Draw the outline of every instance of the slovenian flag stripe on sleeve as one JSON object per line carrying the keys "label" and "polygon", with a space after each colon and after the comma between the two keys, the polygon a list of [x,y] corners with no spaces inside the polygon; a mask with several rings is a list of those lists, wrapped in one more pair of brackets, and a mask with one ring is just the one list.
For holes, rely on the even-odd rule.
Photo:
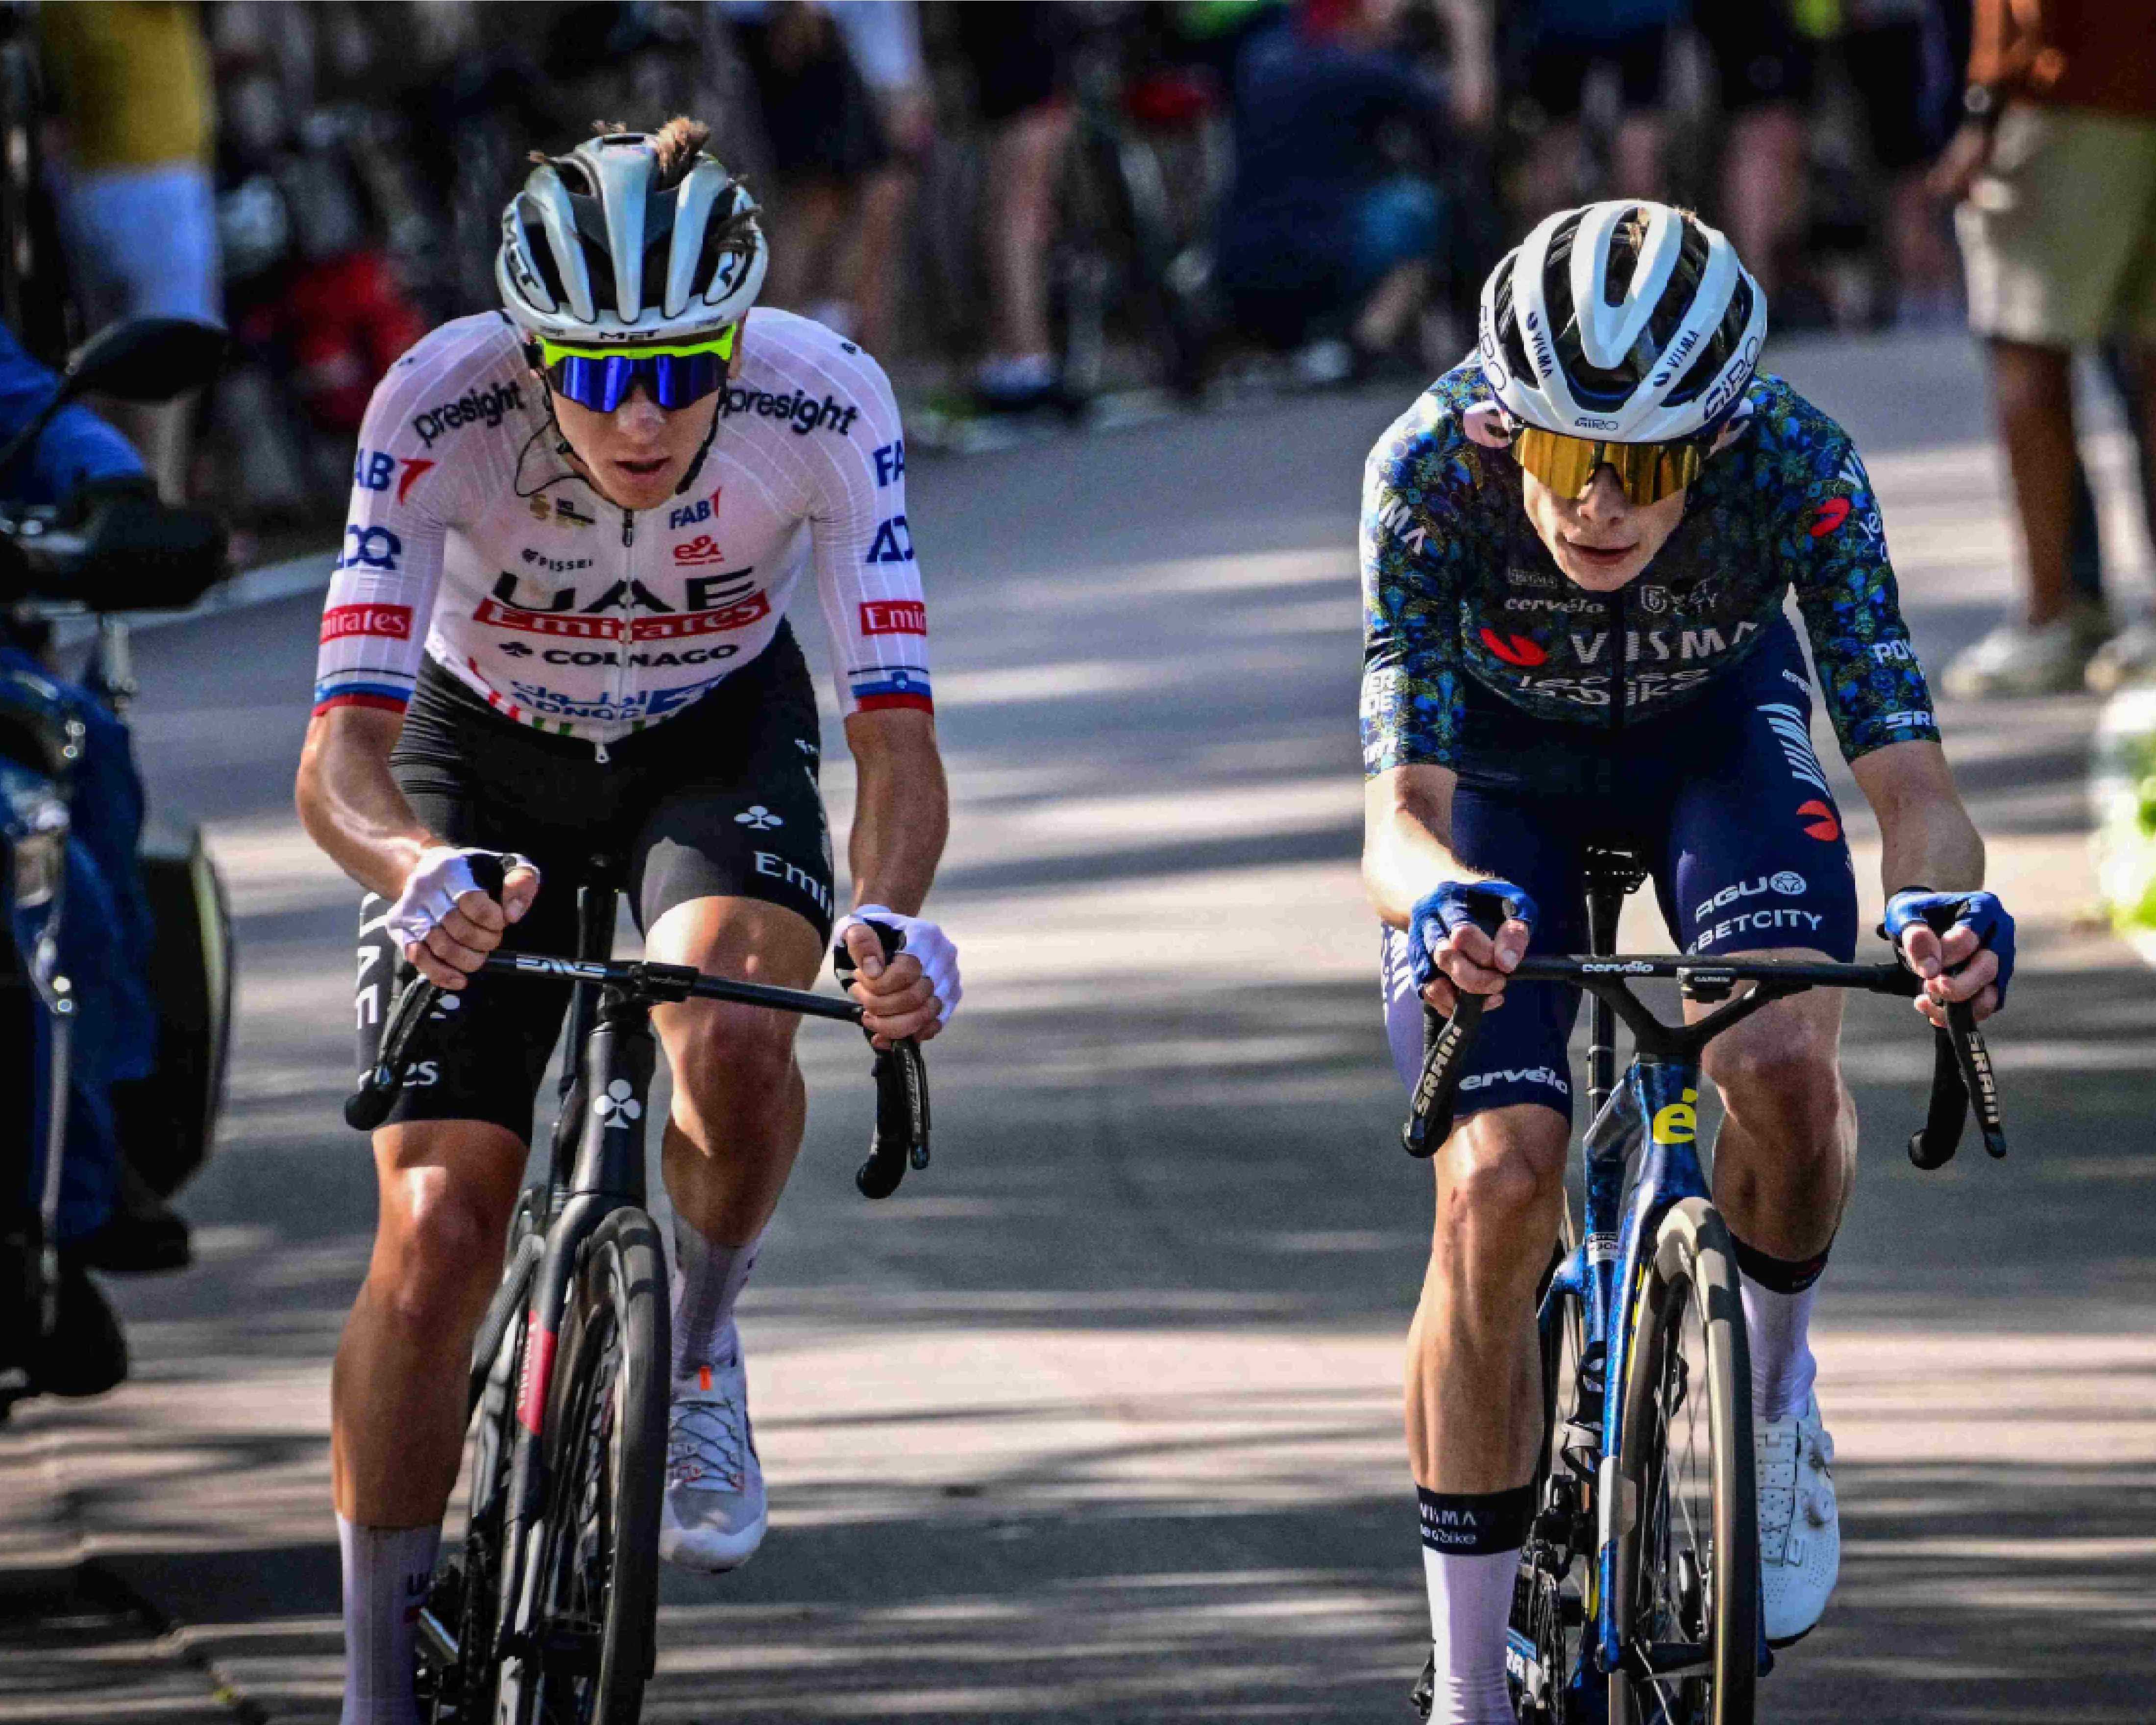
{"label": "slovenian flag stripe on sleeve", "polygon": [[898,707],[933,711],[931,681],[926,668],[901,666],[870,668],[853,672],[850,677],[850,691],[858,711],[868,711]]}

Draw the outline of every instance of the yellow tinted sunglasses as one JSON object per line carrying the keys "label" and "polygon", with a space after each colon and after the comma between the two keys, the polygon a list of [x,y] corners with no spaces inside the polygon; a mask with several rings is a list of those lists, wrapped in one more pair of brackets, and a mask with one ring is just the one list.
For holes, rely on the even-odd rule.
{"label": "yellow tinted sunglasses", "polygon": [[1583,496],[1599,468],[1610,466],[1629,500],[1636,506],[1654,503],[1691,485],[1705,464],[1706,445],[1698,439],[1660,443],[1625,443],[1580,438],[1527,425],[1517,428],[1510,447],[1522,468],[1563,498]]}

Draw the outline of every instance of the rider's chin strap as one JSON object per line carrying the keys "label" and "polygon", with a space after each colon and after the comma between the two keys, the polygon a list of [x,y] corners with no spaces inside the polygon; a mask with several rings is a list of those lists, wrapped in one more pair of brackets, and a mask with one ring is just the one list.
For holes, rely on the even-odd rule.
{"label": "rider's chin strap", "polygon": [[680,495],[686,493],[699,475],[714,441],[723,403],[723,393],[727,385],[722,384],[715,402],[710,426],[704,439],[676,488],[675,495]]}

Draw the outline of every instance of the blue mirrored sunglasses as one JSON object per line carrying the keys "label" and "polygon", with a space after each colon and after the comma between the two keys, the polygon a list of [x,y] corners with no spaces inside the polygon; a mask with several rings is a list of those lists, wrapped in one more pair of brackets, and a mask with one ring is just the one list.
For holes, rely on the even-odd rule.
{"label": "blue mirrored sunglasses", "polygon": [[616,410],[639,383],[658,406],[669,410],[685,407],[710,395],[725,385],[731,372],[735,331],[729,329],[719,341],[690,348],[611,352],[572,348],[543,340],[540,344],[542,369],[552,389],[590,410],[608,413]]}

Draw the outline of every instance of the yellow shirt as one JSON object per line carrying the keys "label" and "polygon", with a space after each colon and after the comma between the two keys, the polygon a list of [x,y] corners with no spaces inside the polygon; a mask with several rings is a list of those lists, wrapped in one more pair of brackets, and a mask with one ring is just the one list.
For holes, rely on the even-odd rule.
{"label": "yellow shirt", "polygon": [[58,105],[70,126],[72,162],[84,171],[148,167],[183,162],[208,162],[212,146],[212,91],[207,47],[196,6],[167,0],[67,0],[38,8],[45,72]]}

